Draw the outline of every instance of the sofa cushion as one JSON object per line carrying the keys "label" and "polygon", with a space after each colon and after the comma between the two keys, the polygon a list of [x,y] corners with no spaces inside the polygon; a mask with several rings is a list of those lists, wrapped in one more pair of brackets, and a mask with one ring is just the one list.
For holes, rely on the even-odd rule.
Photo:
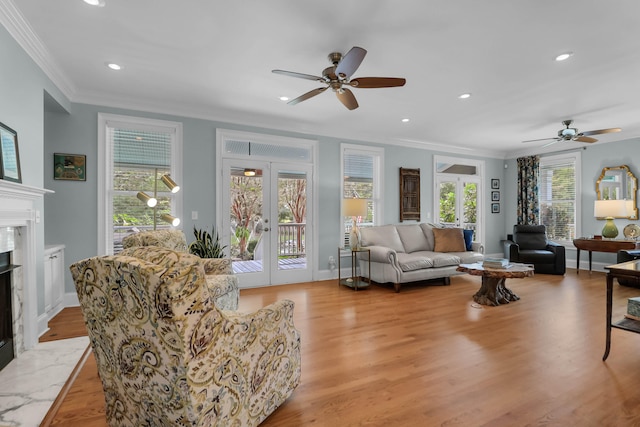
{"label": "sofa cushion", "polygon": [[433,263],[433,268],[459,265],[461,262],[461,258],[457,255],[455,253],[451,253],[433,252],[430,258]]}
{"label": "sofa cushion", "polygon": [[432,229],[435,228],[434,225],[425,223],[421,223],[420,226],[428,242],[429,246],[427,250],[433,251],[435,246],[434,235]]}
{"label": "sofa cushion", "polygon": [[434,251],[437,252],[462,252],[466,250],[464,238],[462,229],[458,228],[433,228],[434,240],[435,240]]}
{"label": "sofa cushion", "polygon": [[383,225],[385,226],[365,227],[360,228],[361,238],[361,246],[384,246],[392,249],[398,252],[405,252],[401,239],[394,225]]}
{"label": "sofa cushion", "polygon": [[422,230],[419,224],[412,224],[410,225],[397,225],[396,228],[403,245],[405,252],[410,253],[418,251],[425,251],[433,249]]}
{"label": "sofa cushion", "polygon": [[429,268],[433,267],[433,263],[431,259],[427,257],[424,253],[416,252],[418,253],[398,253],[397,260],[399,265],[401,269],[405,272]]}

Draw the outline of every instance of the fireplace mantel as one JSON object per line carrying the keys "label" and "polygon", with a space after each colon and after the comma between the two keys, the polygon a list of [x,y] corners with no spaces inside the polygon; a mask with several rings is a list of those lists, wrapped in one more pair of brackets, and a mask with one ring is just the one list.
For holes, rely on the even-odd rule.
{"label": "fireplace mantel", "polygon": [[0,180],[0,227],[10,227],[17,228],[20,236],[20,241],[16,248],[16,264],[22,265],[14,275],[14,291],[21,294],[18,298],[22,305],[19,311],[21,327],[19,331],[23,335],[15,341],[19,346],[16,350],[16,357],[24,350],[32,348],[37,342],[38,338],[37,287],[37,229],[36,225],[40,220],[40,214],[35,205],[44,195],[53,191],[13,182]]}
{"label": "fireplace mantel", "polygon": [[47,193],[52,193],[54,191],[26,185],[19,183],[15,183],[10,181],[0,180],[0,198],[12,198],[28,200],[35,200]]}

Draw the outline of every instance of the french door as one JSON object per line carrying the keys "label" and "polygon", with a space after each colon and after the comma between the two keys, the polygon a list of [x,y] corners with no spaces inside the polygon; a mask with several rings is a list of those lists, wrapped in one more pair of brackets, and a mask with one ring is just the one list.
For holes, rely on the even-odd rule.
{"label": "french door", "polygon": [[240,287],[252,287],[308,281],[312,280],[312,223],[311,165],[239,159],[223,159],[223,208],[221,240],[228,247],[234,271],[239,280]]}
{"label": "french door", "polygon": [[476,176],[451,174],[439,174],[436,178],[437,193],[436,195],[437,199],[435,204],[438,222],[444,224],[451,225],[465,229],[469,229],[474,230],[474,241],[481,241],[482,237],[480,211],[480,178]]}

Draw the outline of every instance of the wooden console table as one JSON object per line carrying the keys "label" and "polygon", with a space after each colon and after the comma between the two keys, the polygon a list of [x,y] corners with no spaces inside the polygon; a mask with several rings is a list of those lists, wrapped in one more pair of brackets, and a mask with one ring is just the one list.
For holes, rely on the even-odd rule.
{"label": "wooden console table", "polygon": [[607,302],[606,315],[606,343],[605,352],[603,356],[603,361],[607,359],[610,351],[611,337],[611,329],[616,328],[636,333],[640,333],[640,321],[628,318],[624,318],[612,325],[613,278],[637,280],[640,276],[640,261],[635,260],[604,267],[608,271],[606,277],[607,294],[606,298]]}
{"label": "wooden console table", "polygon": [[577,270],[579,274],[580,256],[580,251],[585,250],[589,252],[589,272],[592,268],[592,252],[601,252],[616,253],[620,250],[631,250],[640,248],[635,240],[625,240],[603,239],[578,238],[573,240],[573,243],[577,250],[576,254]]}

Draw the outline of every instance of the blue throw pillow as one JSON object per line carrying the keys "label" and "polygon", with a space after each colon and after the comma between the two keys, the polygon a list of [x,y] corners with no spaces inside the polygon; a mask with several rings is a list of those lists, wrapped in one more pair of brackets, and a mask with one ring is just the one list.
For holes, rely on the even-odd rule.
{"label": "blue throw pillow", "polygon": [[472,250],[472,246],[473,230],[464,229],[463,232],[464,236],[465,246],[467,251],[471,251]]}

